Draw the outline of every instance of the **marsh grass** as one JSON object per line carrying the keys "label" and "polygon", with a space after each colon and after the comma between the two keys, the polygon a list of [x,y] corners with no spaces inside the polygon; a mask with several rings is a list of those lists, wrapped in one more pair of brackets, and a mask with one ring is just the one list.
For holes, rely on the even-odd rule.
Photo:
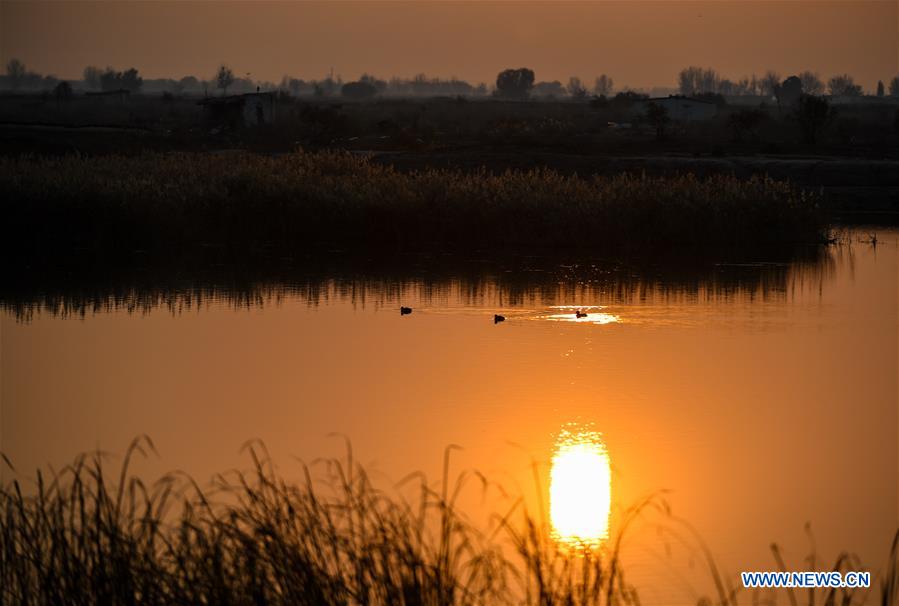
{"label": "marsh grass", "polygon": [[[48,478],[38,472],[34,486],[24,488],[16,479],[0,489],[0,604],[184,604],[419,605],[532,604],[538,606],[640,604],[636,588],[626,582],[621,563],[622,544],[631,526],[653,510],[672,522],[671,534],[702,549],[718,598],[703,598],[699,603],[737,606],[738,593],[719,572],[712,557],[691,526],[674,519],[661,495],[652,495],[623,512],[618,530],[603,549],[563,547],[551,539],[544,511],[531,516],[519,500],[481,529],[459,511],[458,499],[472,476],[463,473],[450,478],[450,449],[446,449],[442,479],[433,486],[420,474],[410,475],[389,492],[376,488],[348,446],[345,458],[320,462],[321,478],[308,466],[301,465],[302,480],[292,484],[279,475],[260,442],[244,445],[252,463],[251,471],[220,474],[206,490],[182,473],[168,474],[150,486],[129,471],[132,457],[156,450],[148,437],[133,441],[115,478],[107,476],[104,453],[78,457],[73,464]],[[894,541],[890,566],[882,581],[882,606],[897,605],[897,549]],[[832,592],[816,603],[827,605],[860,603],[851,594]],[[850,561],[841,555],[837,569]]]}
{"label": "marsh grass", "polygon": [[83,457],[48,481],[39,473],[34,496],[25,496],[17,481],[2,492],[2,550],[0,554],[0,592],[9,603],[325,604],[485,604],[502,591],[503,561],[455,511],[447,483],[438,493],[422,485],[417,502],[391,499],[376,489],[353,459],[327,462],[328,486],[316,487],[310,468],[303,467],[304,482],[294,485],[278,477],[259,444],[248,445],[254,471],[218,475],[212,489],[204,490],[187,477],[172,473],[150,487],[128,473],[129,459],[135,454],[153,448],[146,438],[132,444],[116,482],[106,478],[102,456]]}
{"label": "marsh grass", "polygon": [[825,228],[816,196],[781,181],[759,178],[630,175],[584,178],[543,169],[495,173],[429,169],[407,173],[372,162],[362,156],[336,152],[298,153],[277,156],[188,153],[87,157],[77,156],[0,158],[0,195],[6,224],[11,226],[3,245],[8,258],[38,259],[88,251],[98,256],[139,254],[151,257],[197,247],[237,251],[249,255],[264,249],[280,256],[325,246],[383,252],[401,250],[485,250],[517,247],[672,253],[677,250],[754,251],[823,241]]}
{"label": "marsh grass", "polygon": [[[521,603],[538,605],[637,604],[636,591],[625,583],[618,565],[620,543],[607,554],[589,549],[561,550],[546,533],[546,519],[528,516],[518,501],[503,516],[493,515],[487,528],[478,528],[461,514],[456,504],[471,475],[449,476],[450,448],[445,453],[443,478],[433,487],[419,474],[411,474],[389,493],[376,489],[348,446],[345,459],[324,461],[324,476],[316,480],[311,467],[301,466],[303,480],[293,485],[280,478],[259,442],[245,446],[253,464],[249,473],[235,471],[217,476],[211,489],[204,490],[183,474],[169,474],[151,486],[128,472],[132,456],[153,451],[152,442],[144,436],[132,442],[116,479],[105,475],[104,455],[83,456],[48,480],[40,473],[31,492],[14,480],[0,492],[0,596],[4,603],[47,604],[352,604],[455,605]],[[636,518],[641,509],[632,509],[627,515]]]}

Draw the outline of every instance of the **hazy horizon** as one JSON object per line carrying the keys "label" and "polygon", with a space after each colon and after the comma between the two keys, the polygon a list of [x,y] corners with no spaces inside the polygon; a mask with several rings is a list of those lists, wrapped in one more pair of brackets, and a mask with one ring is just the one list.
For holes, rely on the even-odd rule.
{"label": "hazy horizon", "polygon": [[232,66],[236,75],[277,83],[283,75],[318,80],[332,71],[349,81],[366,72],[385,78],[418,74],[491,83],[502,68],[527,66],[535,71],[537,80],[561,80],[577,75],[588,82],[603,72],[613,77],[617,88],[675,87],[678,70],[691,64],[712,68],[732,80],[773,69],[783,76],[805,70],[818,71],[823,78],[848,72],[867,90],[899,73],[898,3],[867,0],[833,1],[810,0],[749,2],[726,0],[685,2],[673,0],[568,2],[470,1],[384,1],[378,0],[275,2],[75,2],[0,2],[0,56],[4,62],[17,57],[31,70],[68,79],[80,79],[84,66],[136,67],[144,78],[210,77],[220,62]]}

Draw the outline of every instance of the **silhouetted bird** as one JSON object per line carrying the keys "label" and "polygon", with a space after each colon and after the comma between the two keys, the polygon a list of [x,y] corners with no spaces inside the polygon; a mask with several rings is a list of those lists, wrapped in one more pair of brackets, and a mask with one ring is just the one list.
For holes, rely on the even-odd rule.
{"label": "silhouetted bird", "polygon": [[580,311],[582,310],[576,310],[576,318],[583,318],[588,316],[589,315],[585,312]]}
{"label": "silhouetted bird", "polygon": [[505,317],[501,315],[495,314],[494,317],[494,324],[505,321]]}
{"label": "silhouetted bird", "polygon": [[409,307],[401,306],[400,313],[401,311],[401,315],[406,315],[411,314],[413,310]]}

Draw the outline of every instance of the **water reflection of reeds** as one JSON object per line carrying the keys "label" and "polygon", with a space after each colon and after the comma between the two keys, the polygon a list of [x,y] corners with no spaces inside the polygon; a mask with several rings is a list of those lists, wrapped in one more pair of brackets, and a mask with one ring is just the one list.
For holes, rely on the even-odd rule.
{"label": "water reflection of reeds", "polygon": [[606,305],[714,303],[726,301],[749,302],[784,301],[801,293],[819,291],[841,264],[851,263],[851,255],[836,247],[821,247],[784,262],[697,264],[684,261],[663,264],[604,261],[573,263],[551,258],[516,257],[488,261],[449,257],[413,256],[382,261],[335,255],[288,263],[181,266],[177,272],[166,269],[114,270],[72,267],[34,273],[19,270],[10,272],[0,291],[0,307],[25,322],[38,312],[68,318],[117,311],[144,313],[161,308],[176,314],[222,304],[237,309],[265,307],[292,297],[314,307],[338,301],[362,308],[396,306],[405,301],[455,306],[505,308],[544,308],[559,305],[598,307]]}

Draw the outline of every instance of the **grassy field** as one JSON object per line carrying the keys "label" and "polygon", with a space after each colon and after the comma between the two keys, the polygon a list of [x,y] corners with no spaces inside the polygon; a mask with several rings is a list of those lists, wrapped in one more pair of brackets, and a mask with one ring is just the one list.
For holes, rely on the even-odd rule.
{"label": "grassy field", "polygon": [[[260,128],[234,129],[210,120],[196,103],[203,97],[183,95],[136,94],[125,100],[82,96],[60,101],[49,95],[0,95],[0,154],[27,151],[63,151],[75,148],[84,153],[137,150],[144,148],[175,150],[238,148],[290,151],[294,146],[415,151],[500,146],[519,150],[544,149],[593,155],[655,155],[682,154],[691,156],[792,155],[896,159],[899,148],[899,99],[866,97],[855,103],[837,103],[837,111],[814,145],[805,144],[793,110],[778,107],[773,99],[735,97],[719,107],[713,119],[669,125],[666,136],[660,141],[640,108],[628,100],[554,99],[519,101],[457,97],[381,98],[357,102],[339,96],[319,98],[278,95],[274,123]],[[68,132],[6,132],[15,125],[102,126],[140,131],[140,136],[93,135],[70,128]],[[734,119],[749,111],[757,112],[750,126],[736,130]],[[628,123],[634,128],[616,129],[609,123]]]}
{"label": "grassy field", "polygon": [[[101,455],[83,456],[53,477],[37,476],[34,487],[12,482],[0,488],[0,602],[19,604],[193,604],[410,605],[533,604],[538,606],[640,604],[638,590],[626,582],[621,564],[621,543],[629,528],[651,513],[673,520],[664,501],[655,495],[623,512],[616,532],[603,548],[558,547],[543,517],[530,515],[520,503],[493,515],[487,528],[476,527],[455,506],[466,485],[466,476],[448,477],[450,448],[446,451],[443,478],[432,486],[415,474],[402,483],[407,490],[386,491],[376,488],[348,450],[346,459],[326,461],[323,476],[303,466],[304,482],[291,484],[276,473],[261,444],[248,444],[253,471],[220,475],[211,488],[204,489],[183,475],[171,474],[150,485],[128,472],[133,455],[153,449],[147,437],[133,442],[118,473],[111,480]],[[717,570],[713,557],[704,550],[711,594],[699,603],[729,605],[753,600]],[[832,589],[808,592],[809,604],[859,604],[867,592]],[[896,542],[879,590],[882,606],[899,604]],[[834,570],[848,569],[850,559],[840,556]]]}
{"label": "grassy field", "polygon": [[245,154],[147,154],[135,156],[0,158],[0,188],[5,224],[16,227],[3,240],[4,258],[29,260],[64,256],[81,251],[98,256],[161,255],[198,247],[217,247],[237,252],[267,250],[282,255],[326,247],[363,250],[373,254],[401,250],[585,249],[618,253],[670,253],[681,250],[722,253],[751,252],[823,242],[826,228],[816,197],[785,182],[759,178],[629,175],[583,178],[542,169],[494,173],[428,169],[405,173],[349,153],[322,152],[268,156]]}

